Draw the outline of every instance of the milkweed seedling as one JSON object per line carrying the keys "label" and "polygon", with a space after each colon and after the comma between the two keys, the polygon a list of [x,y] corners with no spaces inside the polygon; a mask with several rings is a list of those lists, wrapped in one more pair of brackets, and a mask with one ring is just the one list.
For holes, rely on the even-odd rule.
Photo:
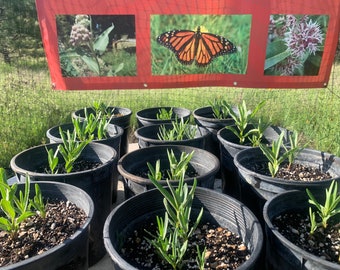
{"label": "milkweed seedling", "polygon": [[321,220],[320,222],[317,222],[315,213],[310,206],[309,211],[311,226],[310,233],[313,234],[318,227],[327,228],[328,224],[328,220],[332,217],[340,213],[340,206],[338,206],[340,203],[340,196],[338,193],[338,186],[337,181],[333,180],[329,188],[325,192],[326,196],[324,205],[320,204],[308,188],[306,190],[307,194],[309,198],[308,202],[313,205],[317,208],[316,212]]}

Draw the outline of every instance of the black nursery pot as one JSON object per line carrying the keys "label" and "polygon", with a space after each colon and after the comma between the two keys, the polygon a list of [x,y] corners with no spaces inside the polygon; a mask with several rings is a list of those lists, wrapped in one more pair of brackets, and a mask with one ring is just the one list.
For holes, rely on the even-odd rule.
{"label": "black nursery pot", "polygon": [[234,124],[234,120],[231,117],[226,119],[219,119],[215,117],[211,106],[208,106],[204,107],[198,108],[193,111],[193,116],[196,123],[196,124],[209,130],[210,134],[210,135],[207,142],[206,149],[207,150],[215,155],[219,158],[220,156],[219,142],[217,138],[217,132],[221,129],[227,126],[230,126]]}
{"label": "black nursery pot", "polygon": [[305,192],[306,188],[315,194],[323,193],[326,188],[330,186],[331,182],[335,179],[340,185],[340,158],[334,156],[334,155],[311,149],[303,149],[297,156],[294,163],[302,164],[308,166],[315,167],[330,174],[332,178],[331,179],[316,181],[303,181],[287,180],[279,178],[274,178],[269,175],[260,174],[252,169],[256,164],[260,164],[264,167],[267,167],[268,160],[264,155],[259,147],[244,150],[235,155],[234,161],[239,173],[242,192],[241,199],[258,217],[262,216],[263,207],[266,201],[278,194],[291,190],[299,190]]}
{"label": "black nursery pot", "polygon": [[[26,173],[29,175],[32,181],[45,181],[64,182],[79,187],[89,194],[94,203],[95,209],[91,224],[90,233],[89,263],[92,265],[101,259],[105,254],[105,250],[102,237],[102,231],[105,220],[111,210],[112,200],[112,189],[115,167],[117,163],[117,153],[113,148],[103,144],[95,143],[91,143],[86,146],[79,158],[85,160],[92,162],[96,162],[100,164],[98,167],[82,171],[69,173],[57,174],[38,173],[37,170],[48,168],[47,161],[47,149],[53,148],[55,152],[59,144],[50,144],[37,146],[26,150],[13,157],[11,161],[11,168],[16,174],[19,181],[24,181]],[[59,160],[63,160],[61,156],[59,154]]]}
{"label": "black nursery pot", "polygon": [[[233,198],[209,189],[197,187],[195,193],[192,209],[192,215],[197,215],[202,206],[204,211],[201,223],[207,222],[230,229],[234,233],[238,234],[245,243],[251,253],[250,259],[243,264],[237,269],[257,269],[262,251],[263,241],[263,235],[261,227],[258,221],[251,211],[241,203]],[[127,200],[115,208],[107,218],[104,228],[104,241],[106,249],[114,265],[114,269],[118,270],[137,269],[122,258],[120,249],[122,241],[126,241],[126,237],[132,233],[136,229],[146,220],[156,216],[163,216],[165,209],[163,203],[163,197],[157,189],[154,189],[138,195]]]}
{"label": "black nursery pot", "polygon": [[[87,216],[88,216],[84,224],[68,239],[63,242],[63,243],[48,250],[39,255],[34,256],[17,263],[0,268],[3,270],[25,270],[48,269],[83,270],[88,269],[88,253],[89,231],[89,227],[94,211],[94,205],[92,200],[86,192],[74,186],[62,183],[43,181],[38,183],[44,198],[55,199],[66,201],[76,204],[80,209],[84,210]],[[20,190],[24,191],[25,183],[19,183],[17,192]],[[34,184],[33,180],[30,185],[30,190],[34,191]],[[32,198],[35,192],[31,192]]]}
{"label": "black nursery pot", "polygon": [[[193,147],[181,145],[161,145],[138,149],[128,153],[121,158],[118,163],[118,170],[124,179],[124,183],[125,197],[127,198],[154,188],[153,183],[144,175],[140,174],[149,172],[147,162],[151,163],[155,168],[156,161],[160,159],[161,169],[168,169],[170,167],[167,154],[167,150],[172,150],[179,161],[182,152],[189,153],[194,152],[187,171],[197,173],[197,175],[185,177],[184,181],[190,185],[191,185],[196,177],[197,181],[197,185],[203,187],[214,189],[215,176],[219,169],[219,161],[216,156],[205,150]],[[160,180],[160,182],[163,186],[167,185],[166,180]],[[176,186],[176,181],[172,181]]]}
{"label": "black nursery pot", "polygon": [[[173,107],[167,107],[161,106],[163,107],[156,107],[143,109],[137,112],[136,115],[138,126],[139,127],[155,124],[160,124],[171,123],[172,121],[179,120],[183,119],[185,123],[190,117],[191,113],[191,111],[185,108]],[[165,120],[157,119],[157,115],[161,109],[166,109],[168,112],[171,108],[173,112],[173,116],[170,120]]]}
{"label": "black nursery pot", "polygon": [[[131,109],[126,108],[109,106],[107,110],[112,111],[114,112],[113,113],[118,116],[112,118],[110,121],[111,124],[116,125],[122,128],[123,128],[123,134],[121,138],[120,152],[118,152],[119,156],[123,156],[124,154],[128,152],[129,140],[130,124],[132,113]],[[85,117],[85,109],[82,109],[72,112],[72,117],[74,118],[78,118],[84,119]],[[90,107],[86,109],[88,114],[93,113],[94,115],[95,111]]]}
{"label": "black nursery pot", "polygon": [[[223,128],[218,131],[217,136],[220,146],[221,176],[222,174],[222,191],[227,194],[232,196],[238,199],[241,199],[241,191],[240,182],[237,169],[234,163],[234,158],[236,154],[243,150],[253,148],[253,147],[248,144],[244,145],[239,144],[239,139],[230,129]],[[263,143],[269,143],[277,140],[282,132],[285,132],[283,144],[287,144],[288,140],[288,134],[290,131],[281,127],[270,126],[264,131],[263,138]],[[249,131],[250,129],[253,127],[249,127]]]}
{"label": "black nursery pot", "polygon": [[[209,131],[202,127],[198,127],[194,138],[181,140],[171,140],[173,141],[165,140],[160,140],[158,137],[159,130],[162,125],[164,125],[165,129],[168,130],[174,129],[172,124],[156,124],[154,125],[145,126],[138,128],[135,132],[135,136],[138,140],[138,144],[140,148],[143,148],[151,146],[160,145],[184,145],[191,146],[203,149],[205,149],[206,141],[209,136]],[[188,129],[189,128],[193,129],[197,127],[195,125],[188,125]]]}
{"label": "black nursery pot", "polygon": [[[123,136],[124,132],[123,128],[117,125],[109,124],[107,128],[108,136],[105,138],[98,140],[92,140],[95,142],[110,146],[119,154],[121,147],[121,140]],[[59,132],[59,127],[64,131],[71,130],[69,131],[73,133],[74,127],[73,123],[69,123],[55,126],[47,130],[46,134],[50,141],[50,143],[62,143],[62,139]],[[114,168],[114,174],[112,186],[112,202],[114,203],[117,197],[118,179],[119,175],[116,166]],[[120,159],[118,155],[117,160]]]}
{"label": "black nursery pot", "polygon": [[[101,143],[110,146],[115,149],[119,154],[120,152],[121,139],[124,132],[123,128],[117,125],[109,124],[107,130],[107,134],[108,132],[107,138],[93,140],[93,142]],[[64,131],[66,132],[68,130],[73,133],[74,127],[73,123],[65,123],[67,124],[63,124],[55,126],[47,130],[46,135],[50,141],[50,143],[62,143],[62,139],[59,132],[59,127]]]}
{"label": "black nursery pot", "polygon": [[[324,269],[331,270],[340,270],[340,264],[333,263],[312,254],[302,249],[291,242],[281,234],[273,224],[272,221],[277,217],[287,211],[305,212],[308,216],[308,210],[310,205],[308,202],[308,194],[304,191],[300,191],[294,190],[278,194],[267,201],[265,205],[264,204],[263,214],[265,222],[266,242],[266,259],[267,269],[280,270],[303,269],[316,269],[320,270]],[[321,193],[313,193],[317,200],[324,203],[325,197],[325,190]]]}

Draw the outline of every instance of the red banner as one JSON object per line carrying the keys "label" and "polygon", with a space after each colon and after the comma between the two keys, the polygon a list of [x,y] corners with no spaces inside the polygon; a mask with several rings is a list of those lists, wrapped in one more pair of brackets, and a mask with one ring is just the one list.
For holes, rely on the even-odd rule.
{"label": "red banner", "polygon": [[155,0],[72,0],[36,0],[39,21],[53,88],[65,90],[110,89],[136,89],[214,86],[230,86],[260,88],[311,88],[327,86],[339,36],[340,1],[328,0],[310,0],[307,5],[305,0],[289,0],[285,1],[269,0],[208,1],[204,0],[187,1]]}

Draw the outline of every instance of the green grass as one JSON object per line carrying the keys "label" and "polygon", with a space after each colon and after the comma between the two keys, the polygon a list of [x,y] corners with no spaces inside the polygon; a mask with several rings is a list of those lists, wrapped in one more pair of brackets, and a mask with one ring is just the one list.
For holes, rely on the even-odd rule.
{"label": "green grass", "polygon": [[182,89],[132,90],[75,91],[52,91],[44,57],[29,61],[23,62],[16,66],[9,66],[0,62],[0,115],[1,119],[0,142],[0,167],[9,167],[9,162],[14,155],[32,146],[47,142],[45,131],[52,126],[71,121],[70,115],[72,111],[92,105],[93,101],[100,100],[109,105],[129,108],[133,111],[132,130],[136,127],[136,121],[134,115],[139,109],[155,106],[172,106],[183,107],[193,110],[199,107],[209,105],[209,101],[217,97],[225,98],[232,103],[238,103],[245,99],[250,109],[261,100],[266,100],[266,106],[259,111],[266,119],[270,119],[275,124],[291,129],[295,129],[303,135],[303,140],[309,142],[308,147],[328,152],[340,156],[340,134],[339,130],[340,116],[339,112],[340,106],[340,65],[335,66],[329,86],[324,89],[250,89],[215,87],[189,88]]}

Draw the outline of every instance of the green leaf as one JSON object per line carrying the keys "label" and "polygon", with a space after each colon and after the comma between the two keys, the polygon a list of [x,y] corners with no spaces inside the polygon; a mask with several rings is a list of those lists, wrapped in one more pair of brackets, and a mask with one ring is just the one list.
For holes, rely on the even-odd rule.
{"label": "green leaf", "polygon": [[277,64],[285,59],[289,56],[290,56],[290,52],[287,50],[283,52],[275,55],[275,56],[268,58],[265,61],[265,65],[264,70],[266,70],[271,67]]}
{"label": "green leaf", "polygon": [[5,231],[9,231],[11,227],[11,224],[8,219],[4,218],[5,217],[0,217],[0,229]]}
{"label": "green leaf", "polygon": [[124,66],[124,63],[120,63],[117,67],[114,68],[113,66],[109,72],[108,72],[107,76],[117,76],[118,73],[122,70],[123,70]]}
{"label": "green leaf", "polygon": [[75,51],[77,50],[72,49],[74,50],[70,50],[63,52],[61,52],[59,53],[60,61],[69,60],[67,59],[75,58],[79,57],[79,54]]}
{"label": "green leaf", "polygon": [[156,187],[168,201],[172,204],[174,204],[174,201],[171,195],[158,181],[151,179],[150,179],[152,182]]}
{"label": "green leaf", "polygon": [[274,154],[273,153],[269,147],[263,144],[260,144],[259,146],[263,153],[271,164],[272,163],[276,160],[275,159]]}
{"label": "green leaf", "polygon": [[9,219],[14,220],[16,215],[15,210],[13,206],[10,201],[5,200],[1,200],[0,204],[1,208],[6,215]]}
{"label": "green leaf", "polygon": [[0,190],[1,196],[0,200],[1,198],[5,198],[6,200],[7,192],[8,188],[9,190],[9,186],[7,184],[3,183],[0,182]]}
{"label": "green leaf", "polygon": [[[255,116],[258,111],[264,106],[266,101],[264,100],[262,101],[256,105],[256,106],[252,112],[251,112],[249,116],[250,118],[248,119],[249,123]],[[245,105],[245,101],[243,99],[243,101]]]}
{"label": "green leaf", "polygon": [[[325,204],[323,205],[318,202],[317,201],[313,195],[309,190],[307,187],[306,191],[309,198],[309,203],[316,206],[318,210],[317,214],[318,213],[322,221],[321,220],[321,225],[325,228],[327,227],[328,223],[328,219],[337,214],[340,213],[340,207],[336,208],[340,202],[340,196],[338,195],[337,182],[333,180],[329,188],[330,189],[326,189],[326,194]],[[311,223],[315,222],[315,220],[312,220],[313,216],[310,212],[310,215]],[[311,232],[312,234],[312,229]]]}
{"label": "green leaf", "polygon": [[310,199],[309,198],[309,203],[315,205],[320,212],[321,210],[321,206],[317,201],[313,194],[312,194],[308,188],[306,190],[307,194]]}
{"label": "green leaf", "polygon": [[85,55],[81,56],[81,57],[83,61],[84,61],[91,71],[93,71],[96,75],[100,75],[100,68],[96,60],[95,59],[95,58],[87,56],[88,55]]}
{"label": "green leaf", "polygon": [[57,166],[59,162],[59,159],[57,155],[59,150],[59,148],[58,147],[55,153],[54,150],[52,148],[48,150],[47,147],[45,147],[48,155],[48,161],[49,167],[51,171],[52,174],[55,173],[55,169]]}
{"label": "green leaf", "polygon": [[20,223],[25,220],[29,217],[36,215],[34,214],[36,213],[31,211],[27,211],[23,213],[18,217],[16,222],[19,223]]}
{"label": "green leaf", "polygon": [[4,168],[0,168],[0,183],[3,183],[7,185],[7,179],[6,170]]}
{"label": "green leaf", "polygon": [[93,48],[96,52],[97,50],[100,54],[104,52],[105,52],[106,49],[109,43],[109,36],[110,32],[114,29],[114,25],[113,24],[103,32],[97,39],[94,43]]}
{"label": "green leaf", "polygon": [[272,42],[267,43],[266,54],[266,59],[273,57],[276,55],[281,53],[287,50],[287,47],[284,41],[280,39],[277,40]]}

